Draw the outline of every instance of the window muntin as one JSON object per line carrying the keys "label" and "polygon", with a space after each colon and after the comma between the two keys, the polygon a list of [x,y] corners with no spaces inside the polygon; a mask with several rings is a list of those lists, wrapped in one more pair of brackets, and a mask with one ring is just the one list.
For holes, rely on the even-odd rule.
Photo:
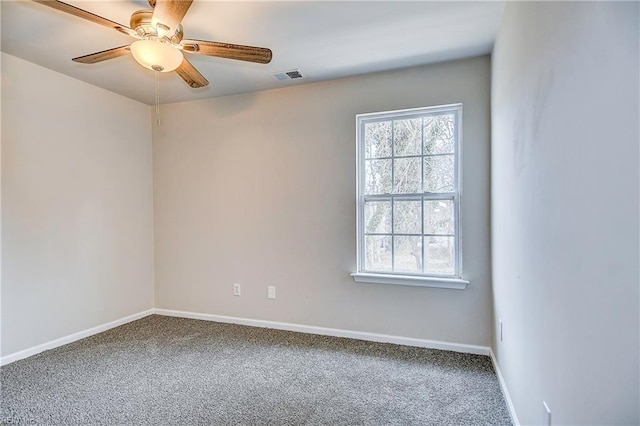
{"label": "window muntin", "polygon": [[462,106],[458,105],[369,114],[357,115],[358,175],[358,273],[365,273],[434,277],[460,278],[461,272],[459,218],[460,193],[459,186],[459,149]]}

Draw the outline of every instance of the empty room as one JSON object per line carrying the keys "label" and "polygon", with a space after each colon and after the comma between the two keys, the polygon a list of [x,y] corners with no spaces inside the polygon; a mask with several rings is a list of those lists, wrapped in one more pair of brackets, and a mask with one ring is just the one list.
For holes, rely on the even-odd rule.
{"label": "empty room", "polygon": [[95,425],[639,425],[640,417],[640,2],[414,1],[3,0],[0,4],[1,41],[0,424]]}

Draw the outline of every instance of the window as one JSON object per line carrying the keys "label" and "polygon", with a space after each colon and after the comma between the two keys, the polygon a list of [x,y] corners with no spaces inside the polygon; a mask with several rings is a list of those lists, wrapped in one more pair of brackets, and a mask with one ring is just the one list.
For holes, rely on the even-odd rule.
{"label": "window", "polygon": [[357,115],[358,192],[357,219],[358,272],[352,275],[356,281],[420,285],[434,285],[440,287],[463,288],[467,285],[461,278],[459,215],[460,196],[459,171],[459,152],[462,105],[454,105]]}

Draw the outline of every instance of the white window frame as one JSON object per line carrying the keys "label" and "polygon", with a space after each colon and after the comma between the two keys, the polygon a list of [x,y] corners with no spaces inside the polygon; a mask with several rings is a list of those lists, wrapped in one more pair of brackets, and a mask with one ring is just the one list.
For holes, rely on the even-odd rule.
{"label": "white window frame", "polygon": [[[354,280],[358,282],[407,285],[456,289],[465,289],[469,281],[462,279],[462,262],[460,212],[462,193],[462,160],[462,103],[382,112],[360,114],[356,115],[356,157],[357,215],[356,219],[357,251],[357,272],[351,274]],[[385,194],[378,196],[364,195],[364,180],[365,148],[363,131],[365,123],[374,121],[397,120],[434,114],[439,114],[445,112],[454,112],[456,116],[456,126],[457,136],[454,149],[454,193],[422,193],[407,195]],[[365,199],[391,199],[389,200],[410,198],[421,199],[432,199],[436,200],[449,199],[453,200],[454,216],[454,240],[455,272],[451,275],[441,275],[421,273],[375,272],[366,271],[364,267],[364,211]],[[424,157],[425,153],[421,152],[420,157]],[[390,235],[394,235],[393,228]]]}

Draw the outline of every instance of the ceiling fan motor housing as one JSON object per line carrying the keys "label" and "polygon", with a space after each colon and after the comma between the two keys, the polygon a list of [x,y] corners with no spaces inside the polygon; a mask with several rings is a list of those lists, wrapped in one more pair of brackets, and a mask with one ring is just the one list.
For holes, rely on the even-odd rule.
{"label": "ceiling fan motor housing", "polygon": [[[159,38],[159,36],[156,27],[152,24],[153,10],[138,10],[131,15],[130,22],[130,26],[141,38],[150,39]],[[180,43],[183,38],[183,28],[181,24],[176,27],[176,29],[173,34],[167,34],[165,37],[171,42],[176,44]]]}

